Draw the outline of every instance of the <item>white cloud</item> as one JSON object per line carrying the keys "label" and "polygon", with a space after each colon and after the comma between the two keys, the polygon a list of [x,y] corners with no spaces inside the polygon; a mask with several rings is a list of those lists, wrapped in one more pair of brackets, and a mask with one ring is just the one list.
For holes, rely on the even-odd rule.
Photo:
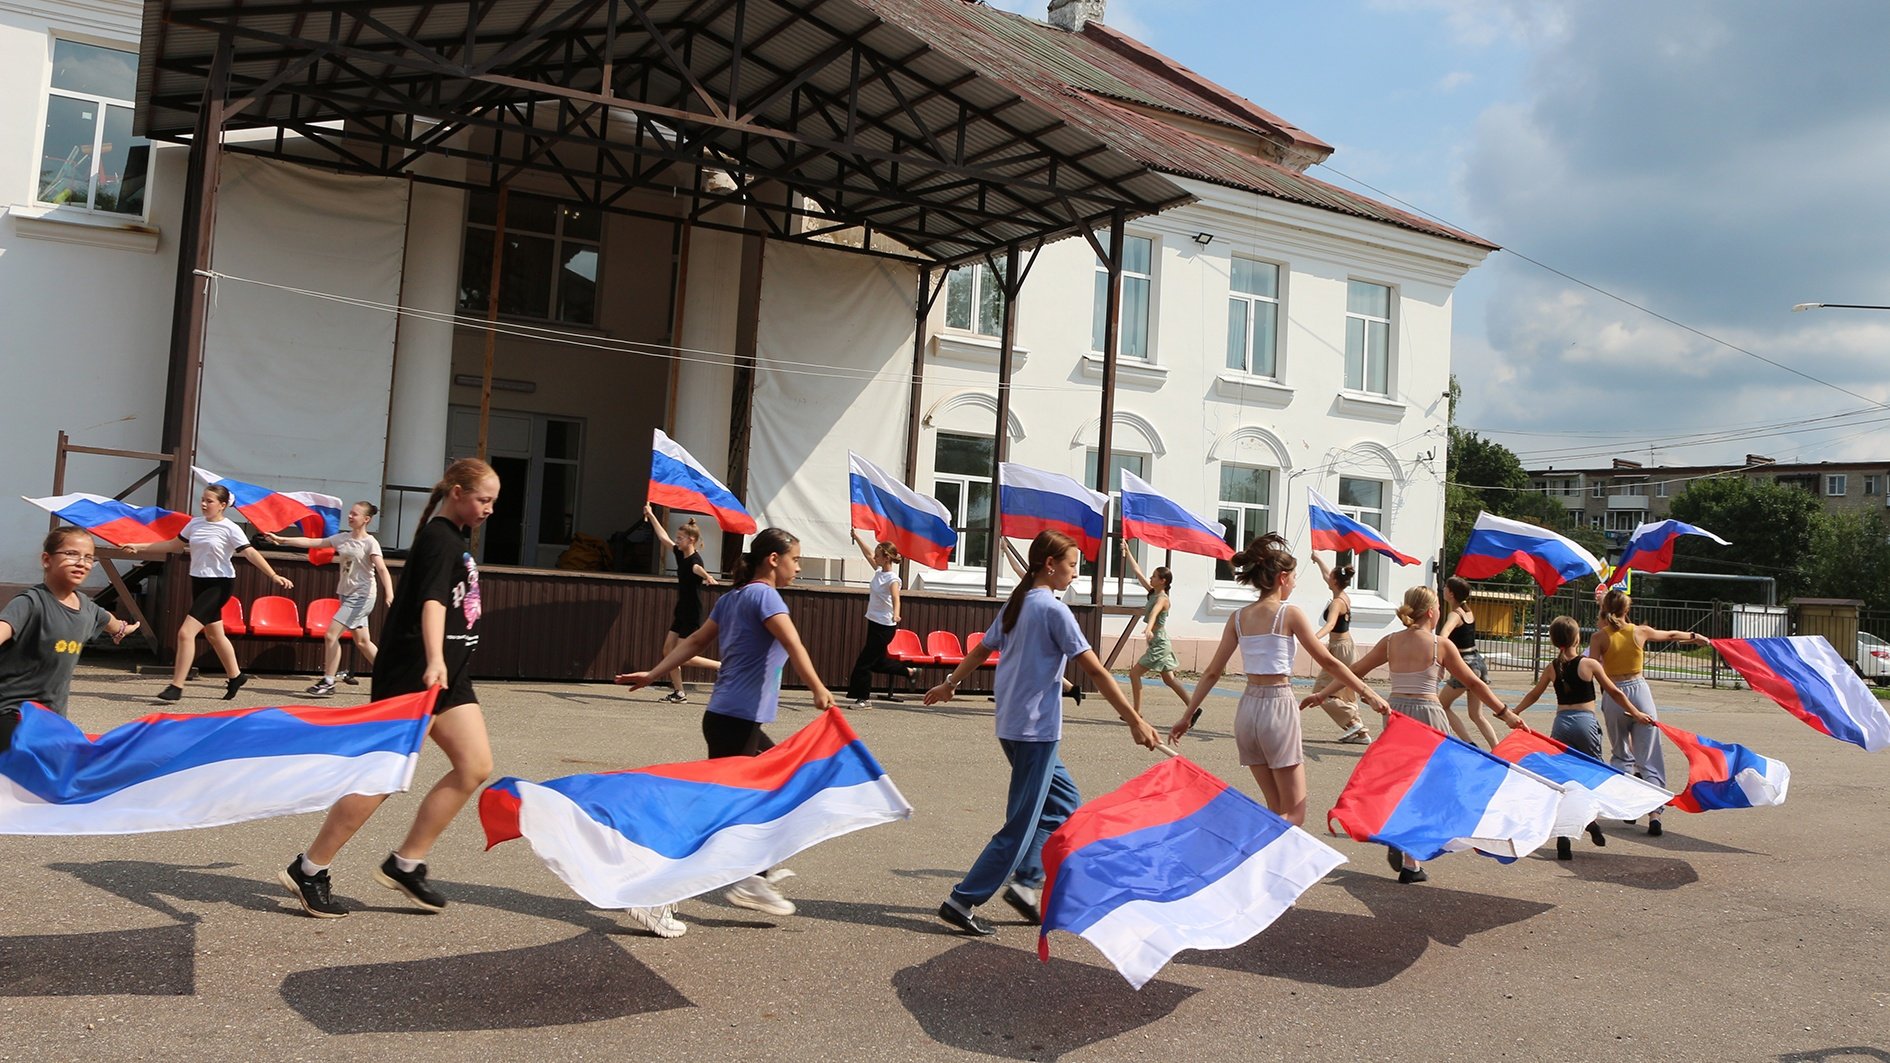
{"label": "white cloud", "polygon": [[1450,92],[1469,84],[1476,78],[1471,71],[1457,70],[1448,73],[1438,80],[1435,86],[1436,90],[1442,92]]}

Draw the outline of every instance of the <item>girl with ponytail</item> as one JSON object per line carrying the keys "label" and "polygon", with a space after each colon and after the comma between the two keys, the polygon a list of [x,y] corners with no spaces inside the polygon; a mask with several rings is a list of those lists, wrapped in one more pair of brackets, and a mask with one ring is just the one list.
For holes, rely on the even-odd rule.
{"label": "girl with ponytail", "polygon": [[[1642,671],[1646,642],[1682,642],[1694,645],[1710,645],[1710,639],[1695,631],[1657,629],[1629,621],[1630,595],[1619,587],[1604,591],[1600,585],[1596,590],[1601,617],[1590,643],[1589,656],[1601,661],[1605,674],[1627,698],[1626,702],[1604,692],[1601,704],[1610,750],[1609,763],[1618,769],[1664,788],[1664,753],[1657,721],[1658,711]],[[1649,817],[1648,834],[1657,836],[1663,833],[1659,809]]]}
{"label": "girl with ponytail", "polygon": [[[706,568],[699,553],[702,531],[693,516],[677,527],[673,540],[646,501],[642,511],[660,545],[673,554],[676,569],[677,597],[670,627],[666,633],[662,653],[667,656],[682,639],[693,634],[702,624],[702,604],[700,586],[714,586],[716,581]],[[673,689],[660,700],[670,703],[686,703],[688,698],[679,673],[669,680]],[[684,662],[684,666],[712,670],[719,669],[719,661],[704,657],[696,657]]]}
{"label": "girl with ponytail", "polygon": [[857,530],[853,530],[853,542],[874,570],[869,586],[869,600],[866,612],[867,636],[850,674],[847,696],[855,708],[867,708],[870,704],[872,672],[913,674],[913,669],[888,660],[887,649],[896,632],[902,616],[902,581],[894,568],[904,559],[895,544],[883,541],[869,549]]}
{"label": "girl with ponytail", "polygon": [[992,653],[1002,651],[995,672],[996,734],[1011,769],[1005,822],[939,909],[940,919],[968,934],[984,936],[995,931],[972,911],[1003,890],[1004,900],[1033,922],[1041,922],[1038,896],[1044,880],[1042,845],[1082,802],[1079,792],[1058,754],[1061,735],[1061,678],[1073,658],[1130,727],[1132,740],[1145,748],[1155,748],[1158,736],[1130,705],[1088,643],[1068,607],[1055,596],[1075,579],[1081,555],[1075,540],[1058,532],[1044,531],[1031,542],[1024,576],[979,645],[924,697],[927,705],[950,701],[962,680],[982,666]]}

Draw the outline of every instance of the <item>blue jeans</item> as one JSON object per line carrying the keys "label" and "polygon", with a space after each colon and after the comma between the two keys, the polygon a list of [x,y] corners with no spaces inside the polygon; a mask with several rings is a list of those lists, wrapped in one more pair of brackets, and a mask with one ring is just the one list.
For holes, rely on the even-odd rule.
{"label": "blue jeans", "polygon": [[1059,742],[999,740],[1012,769],[1008,791],[1005,824],[990,840],[961,883],[952,892],[953,898],[970,908],[990,900],[1013,876],[1020,885],[1037,888],[1043,883],[1042,849],[1049,837],[1081,803],[1080,794],[1058,755]]}

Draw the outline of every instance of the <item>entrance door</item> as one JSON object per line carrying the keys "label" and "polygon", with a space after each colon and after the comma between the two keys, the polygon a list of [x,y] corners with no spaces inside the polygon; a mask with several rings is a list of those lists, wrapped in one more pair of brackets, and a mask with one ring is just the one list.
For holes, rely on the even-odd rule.
{"label": "entrance door", "polygon": [[[501,479],[502,488],[493,514],[480,533],[478,559],[481,563],[551,568],[570,541],[577,522],[578,490],[583,424],[580,420],[537,414],[495,410],[490,413],[487,459]],[[478,408],[454,406],[450,412],[448,460],[477,453]]]}

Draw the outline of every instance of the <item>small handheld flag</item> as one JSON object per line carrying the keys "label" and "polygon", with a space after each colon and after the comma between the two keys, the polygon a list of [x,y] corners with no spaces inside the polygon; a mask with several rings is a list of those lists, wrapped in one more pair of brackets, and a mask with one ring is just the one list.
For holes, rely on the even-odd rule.
{"label": "small handheld flag", "polygon": [[1600,574],[1601,563],[1592,553],[1570,539],[1538,526],[1481,512],[1478,517],[1455,571],[1456,575],[1469,579],[1484,579],[1497,575],[1513,565],[1522,568],[1534,578],[1545,595],[1553,594],[1564,582],[1584,576]]}
{"label": "small handheld flag", "polygon": [[937,570],[946,568],[958,537],[950,522],[951,513],[937,500],[912,490],[875,464],[849,451],[849,487],[852,527],[871,530],[879,541],[893,543],[907,558]]}
{"label": "small handheld flag", "polygon": [[262,486],[217,475],[199,467],[192,466],[193,474],[208,485],[221,486],[230,492],[232,505],[259,532],[276,533],[311,518],[319,519],[318,514],[306,504],[287,495]]}
{"label": "small handheld flag", "polygon": [[758,524],[731,491],[712,475],[698,461],[660,429],[655,429],[654,434],[650,485],[646,499],[652,504],[712,516],[725,531],[741,534],[753,534],[759,530]]}
{"label": "small handheld flag", "polygon": [[[340,533],[342,521],[343,504],[341,499],[335,496],[309,491],[285,492],[286,496],[309,507],[314,515],[303,519],[300,523],[303,538],[326,538]],[[336,551],[331,547],[321,546],[308,549],[308,558],[311,565],[322,566],[333,560]]]}
{"label": "small handheld flag", "polygon": [[1649,574],[1662,572],[1672,568],[1675,543],[1683,534],[1707,538],[1723,546],[1732,545],[1713,533],[1677,520],[1670,519],[1651,523],[1643,522],[1636,527],[1620,559],[1606,581],[1611,585],[1621,582],[1631,570]]}
{"label": "small handheld flag", "polygon": [[1402,566],[1419,564],[1418,558],[1399,552],[1376,530],[1347,516],[1315,490],[1308,487],[1311,547],[1316,550],[1364,552],[1374,551],[1392,559]]}
{"label": "small handheld flag", "polygon": [[1030,540],[1045,531],[1056,531],[1075,539],[1084,558],[1095,560],[1106,537],[1104,515],[1108,496],[1091,489],[1068,476],[1005,461],[999,465],[999,485],[1000,531],[1003,537]]}
{"label": "small handheld flag", "polygon": [[1663,723],[1658,725],[1665,736],[1681,749],[1689,765],[1688,785],[1678,793],[1671,805],[1681,811],[1698,813],[1709,810],[1762,807],[1781,805],[1786,801],[1790,778],[1789,769],[1784,762],[1762,756],[1740,745],[1721,742],[1684,731]]}

